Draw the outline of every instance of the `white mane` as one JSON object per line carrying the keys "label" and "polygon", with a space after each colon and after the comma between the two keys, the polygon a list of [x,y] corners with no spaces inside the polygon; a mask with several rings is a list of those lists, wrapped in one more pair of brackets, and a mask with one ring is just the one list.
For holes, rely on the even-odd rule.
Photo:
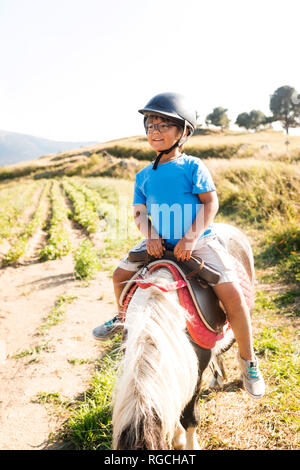
{"label": "white mane", "polygon": [[[133,440],[146,439],[148,448],[155,448],[155,441],[159,427],[160,438],[169,447],[183,409],[192,397],[197,383],[198,371],[197,357],[186,333],[186,318],[187,312],[179,305],[177,291],[165,293],[154,286],[144,290],[138,287],[129,305],[124,326],[127,331],[127,339],[124,345],[125,351],[115,390],[113,417],[113,434],[114,448],[118,448],[118,442],[123,432],[131,433]],[[146,278],[154,282],[172,282],[173,278],[169,270],[163,268]],[[155,432],[153,428],[155,422],[156,426]]]}

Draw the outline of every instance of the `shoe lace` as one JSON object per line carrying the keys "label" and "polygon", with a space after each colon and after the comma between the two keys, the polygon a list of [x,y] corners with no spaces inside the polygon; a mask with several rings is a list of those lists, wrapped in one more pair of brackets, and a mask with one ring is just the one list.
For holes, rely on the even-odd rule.
{"label": "shoe lace", "polygon": [[110,327],[111,326],[116,322],[118,317],[116,315],[114,318],[104,323],[106,327]]}
{"label": "shoe lace", "polygon": [[257,364],[255,362],[251,362],[249,365],[247,373],[248,373],[248,377],[251,379],[258,379],[259,377],[259,373]]}

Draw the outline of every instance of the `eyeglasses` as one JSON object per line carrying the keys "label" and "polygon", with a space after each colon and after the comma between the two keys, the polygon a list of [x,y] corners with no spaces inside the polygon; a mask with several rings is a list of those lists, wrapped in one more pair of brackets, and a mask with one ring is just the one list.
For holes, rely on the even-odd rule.
{"label": "eyeglasses", "polygon": [[153,133],[155,129],[159,131],[161,133],[167,132],[168,131],[170,127],[176,127],[175,124],[168,124],[166,123],[152,124],[153,123],[146,125],[146,132],[147,134],[151,134]]}

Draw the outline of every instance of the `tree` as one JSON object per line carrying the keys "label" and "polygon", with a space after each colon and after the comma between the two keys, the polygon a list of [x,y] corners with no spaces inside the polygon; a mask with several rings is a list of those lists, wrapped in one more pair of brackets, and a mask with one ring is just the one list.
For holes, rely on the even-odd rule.
{"label": "tree", "polygon": [[243,112],[238,115],[236,120],[235,123],[235,124],[248,130],[249,128],[249,115],[247,112]]}
{"label": "tree", "polygon": [[249,115],[250,121],[250,128],[253,129],[257,130],[259,127],[263,127],[266,123],[266,117],[264,113],[259,110],[252,110]]}
{"label": "tree", "polygon": [[227,128],[229,127],[229,123],[230,121],[226,113],[227,113],[228,110],[221,107],[217,107],[215,108],[214,108],[212,113],[211,113],[207,116],[205,121],[208,126],[211,124],[217,127],[221,127],[222,129]]}
{"label": "tree", "polygon": [[264,114],[264,113],[258,110],[253,110],[249,113],[246,113],[246,112],[239,114],[236,120],[235,125],[236,123],[239,127],[243,127],[247,129],[253,129],[257,130],[259,127],[264,126],[269,122],[267,117]]}
{"label": "tree", "polygon": [[273,127],[271,126],[274,121],[274,116],[267,116],[265,117],[265,121],[264,125],[267,127]]}
{"label": "tree", "polygon": [[289,86],[282,86],[275,90],[273,94],[270,99],[270,109],[272,112],[274,121],[280,121],[285,130],[288,135],[289,131],[289,128],[294,128],[300,126],[300,96],[295,89]]}

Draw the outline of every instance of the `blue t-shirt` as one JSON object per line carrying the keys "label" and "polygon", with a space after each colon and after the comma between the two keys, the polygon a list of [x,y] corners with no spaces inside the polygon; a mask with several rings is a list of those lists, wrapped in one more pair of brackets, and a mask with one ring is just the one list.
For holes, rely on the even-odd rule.
{"label": "blue t-shirt", "polygon": [[[136,174],[133,203],[133,205],[141,204],[145,204],[153,226],[160,236],[168,242],[174,245],[181,239],[190,227],[202,205],[200,200],[197,194],[216,190],[211,176],[207,168],[199,158],[183,154],[174,160],[158,165],[156,170],[152,169],[152,163],[144,168]],[[201,238],[214,235],[213,223],[207,229],[200,237]]]}

